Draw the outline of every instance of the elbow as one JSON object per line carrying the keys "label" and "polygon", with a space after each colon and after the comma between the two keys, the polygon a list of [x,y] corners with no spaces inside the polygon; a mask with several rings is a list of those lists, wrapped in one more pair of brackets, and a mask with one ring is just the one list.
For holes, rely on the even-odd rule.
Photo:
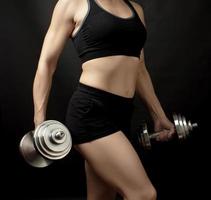
{"label": "elbow", "polygon": [[57,61],[53,59],[44,59],[46,60],[40,59],[39,62],[37,70],[39,73],[43,73],[47,74],[51,76],[53,76],[53,75],[56,70],[57,65]]}

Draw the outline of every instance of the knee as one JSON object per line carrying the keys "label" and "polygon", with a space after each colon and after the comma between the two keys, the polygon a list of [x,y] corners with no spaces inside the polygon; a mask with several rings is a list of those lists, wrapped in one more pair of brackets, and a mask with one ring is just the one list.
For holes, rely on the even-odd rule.
{"label": "knee", "polygon": [[125,199],[132,200],[156,200],[157,198],[157,194],[156,189],[152,186],[145,186],[147,187],[143,188],[133,191],[135,190],[127,192],[126,197],[125,195]]}
{"label": "knee", "polygon": [[94,193],[88,193],[87,196],[87,200],[100,200],[98,199],[103,200],[110,200],[115,199],[116,193],[114,192],[96,192]]}
{"label": "knee", "polygon": [[139,199],[148,200],[156,200],[157,198],[157,194],[156,189],[152,186],[151,186],[144,191],[146,192],[143,192],[142,196],[143,197]]}

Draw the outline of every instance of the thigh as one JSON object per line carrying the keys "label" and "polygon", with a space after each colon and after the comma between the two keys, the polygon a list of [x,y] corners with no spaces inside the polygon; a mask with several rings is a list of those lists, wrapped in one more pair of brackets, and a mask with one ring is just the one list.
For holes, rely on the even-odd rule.
{"label": "thigh", "polygon": [[108,184],[112,187],[118,192],[124,196],[127,195],[127,192],[131,192],[131,190],[140,190],[145,188],[146,186],[151,185],[151,183],[137,154],[133,147],[127,138],[122,131],[118,131],[112,134],[93,141],[73,146],[84,156],[88,163],[99,176]]}
{"label": "thigh", "polygon": [[116,191],[99,176],[95,171],[88,163],[86,160],[85,162],[86,179],[87,185],[87,200],[100,200],[98,199],[105,200],[114,200],[116,195]]}

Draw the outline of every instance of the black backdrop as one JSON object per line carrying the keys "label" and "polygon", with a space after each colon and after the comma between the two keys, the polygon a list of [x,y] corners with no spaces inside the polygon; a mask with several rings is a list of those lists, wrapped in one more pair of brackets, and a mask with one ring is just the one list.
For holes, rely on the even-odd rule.
{"label": "black backdrop", "polygon": [[[145,59],[157,94],[164,109],[170,118],[172,112],[182,113],[189,119],[198,122],[200,126],[184,144],[173,142],[165,144],[157,144],[151,152],[146,152],[139,148],[134,137],[134,146],[139,154],[152,181],[157,189],[159,199],[204,199],[207,189],[205,181],[209,181],[207,164],[209,160],[208,148],[210,97],[210,85],[211,43],[210,34],[211,6],[208,0],[201,1],[197,0],[166,0],[158,1],[152,0],[144,1],[137,1],[143,5],[145,12],[145,20],[147,25],[148,37],[145,47]],[[26,199],[37,199],[75,197],[82,197],[86,195],[85,178],[82,158],[73,149],[68,157],[44,169],[32,168],[25,163],[19,153],[18,148],[19,142],[23,135],[33,128],[33,116],[32,85],[43,40],[48,27],[53,9],[56,1],[45,0],[27,1],[8,1],[1,2],[0,10],[1,18],[0,39],[1,43],[0,54],[0,77],[1,83],[0,110],[2,138],[1,146],[3,146],[1,167],[5,167],[6,178],[3,183],[8,191],[7,195],[14,194],[17,198]],[[63,121],[68,101],[78,81],[81,71],[80,63],[70,40],[66,46],[60,58],[55,75],[48,106],[48,118]],[[135,109],[132,121],[132,131],[135,132],[142,119],[151,120],[141,100],[137,97],[135,101]],[[3,139],[6,135],[10,139]]]}

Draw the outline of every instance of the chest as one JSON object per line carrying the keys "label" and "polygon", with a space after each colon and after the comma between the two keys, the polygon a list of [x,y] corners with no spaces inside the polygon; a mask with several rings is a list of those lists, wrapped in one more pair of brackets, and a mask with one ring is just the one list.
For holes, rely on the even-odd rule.
{"label": "chest", "polygon": [[145,40],[146,35],[146,31],[144,25],[138,20],[134,18],[126,19],[121,19],[113,17],[108,15],[104,15],[104,13],[100,12],[99,13],[95,13],[95,15],[92,15],[86,23],[84,27],[83,32],[84,37],[88,40],[95,41],[111,41],[115,43],[127,42],[129,43],[140,42],[141,40]]}

